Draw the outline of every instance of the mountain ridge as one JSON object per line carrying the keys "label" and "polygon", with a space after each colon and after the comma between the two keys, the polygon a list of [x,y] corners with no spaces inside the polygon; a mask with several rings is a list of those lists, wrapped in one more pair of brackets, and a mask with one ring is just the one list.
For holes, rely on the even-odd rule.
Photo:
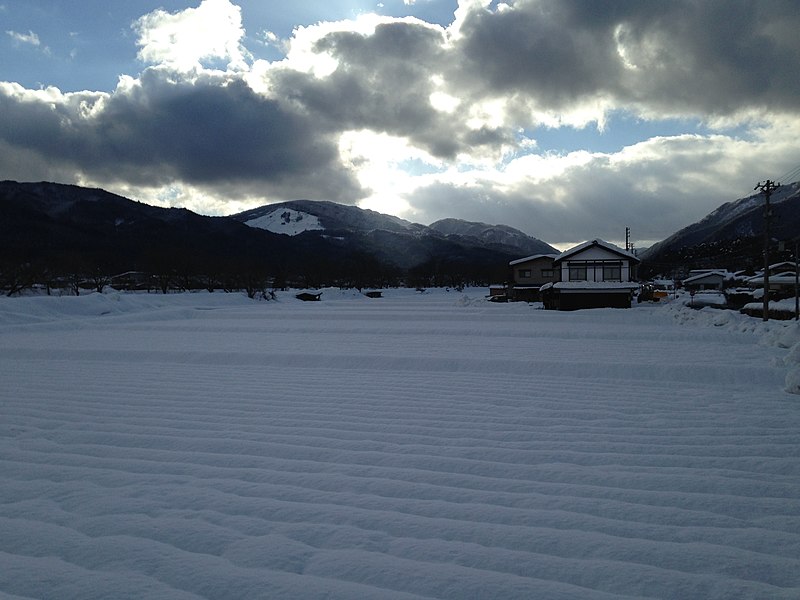
{"label": "mountain ridge", "polygon": [[[427,226],[367,209],[333,203],[328,201],[296,200],[266,205],[230,216],[238,221],[254,226],[268,225],[271,232],[297,231],[296,235],[322,235],[339,236],[348,234],[358,238],[364,250],[389,261],[395,262],[400,268],[411,268],[426,260],[435,259],[437,244],[440,248],[445,242],[467,247],[474,247],[518,257],[539,252],[546,253],[557,252],[552,246],[519,230],[503,225],[492,225],[455,219],[441,220]],[[310,221],[309,217],[313,218],[314,228],[298,231],[297,221],[292,225],[289,221],[296,219]],[[274,225],[276,215],[284,218],[281,225]],[[422,245],[431,249],[427,254],[421,250]],[[317,220],[322,229],[315,228]],[[409,251],[410,246],[418,246]]]}
{"label": "mountain ridge", "polygon": [[[0,278],[18,278],[14,273],[24,271],[72,276],[109,271],[142,270],[154,277],[200,277],[224,287],[255,276],[312,287],[321,284],[350,285],[371,282],[375,285],[414,280],[416,285],[455,284],[459,281],[498,283],[508,279],[508,262],[528,255],[558,253],[551,245],[511,227],[452,218],[442,219],[426,226],[383,213],[328,201],[297,200],[265,205],[233,215],[217,217],[200,215],[184,208],[159,208],[100,189],[47,182],[27,183],[0,181]],[[721,205],[704,217],[641,252],[641,277],[681,274],[695,268],[726,268],[730,270],[757,270],[763,263],[763,194],[754,194]],[[782,186],[772,196],[774,250],[769,255],[786,260],[777,247],[777,240],[794,240],[800,230],[800,182]]]}
{"label": "mountain ridge", "polygon": [[[0,181],[0,288],[9,292],[34,281],[99,280],[117,273],[137,271],[145,281],[160,280],[162,289],[205,286],[210,289],[250,287],[257,280],[308,287],[327,285],[358,287],[365,285],[379,286],[412,282],[416,285],[459,285],[465,282],[485,284],[506,279],[508,261],[518,257],[523,249],[456,235],[446,236],[430,228],[376,212],[330,202],[308,201],[267,205],[235,216],[213,217],[201,215],[184,208],[159,208],[102,190],[48,182],[28,183]],[[249,226],[245,223],[274,210],[285,210],[287,205],[320,213],[320,228],[307,228],[289,236]]]}
{"label": "mountain ridge", "polygon": [[[765,202],[763,194],[756,193],[721,205],[700,220],[681,229],[641,253],[642,270],[645,274],[687,271],[692,268],[727,268],[731,270],[752,270],[758,268],[763,255],[764,233],[764,210]],[[777,253],[778,240],[793,240],[800,232],[800,181],[780,186],[771,196],[771,211],[770,236],[775,243]]]}

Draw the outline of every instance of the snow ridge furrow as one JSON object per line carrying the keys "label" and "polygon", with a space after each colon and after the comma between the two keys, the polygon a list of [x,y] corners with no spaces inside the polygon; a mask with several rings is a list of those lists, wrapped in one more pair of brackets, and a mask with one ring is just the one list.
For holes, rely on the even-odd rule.
{"label": "snow ridge furrow", "polygon": [[[704,326],[700,315],[660,306],[558,313],[512,304],[492,304],[464,294],[387,290],[380,302],[328,289],[321,303],[302,303],[285,294],[277,302],[255,303],[234,295],[125,295],[54,299],[0,299],[0,595],[5,597],[238,598],[566,598],[787,599],[800,596],[800,414],[794,396],[783,392],[787,352],[740,328]],[[793,339],[789,323],[772,338]]]}

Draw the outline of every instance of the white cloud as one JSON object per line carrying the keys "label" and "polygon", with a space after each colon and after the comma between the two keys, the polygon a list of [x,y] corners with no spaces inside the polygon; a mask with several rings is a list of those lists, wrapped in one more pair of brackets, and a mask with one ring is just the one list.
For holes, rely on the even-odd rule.
{"label": "white cloud", "polygon": [[[325,77],[331,74],[339,65],[339,61],[334,58],[332,52],[327,49],[320,49],[319,42],[327,37],[337,34],[355,34],[367,38],[375,34],[377,28],[382,25],[397,23],[430,27],[434,29],[439,28],[410,17],[399,19],[379,15],[372,13],[360,14],[354,19],[326,22],[322,22],[307,26],[300,26],[294,29],[291,39],[286,44],[286,59],[280,65],[301,72],[310,73],[317,77]],[[364,59],[369,60],[369,56]]]}
{"label": "white cloud", "polygon": [[30,31],[26,34],[8,30],[6,32],[11,38],[20,43],[27,44],[34,46],[40,46],[41,42],[39,37],[35,32]]}
{"label": "white cloud", "polygon": [[6,34],[13,39],[16,44],[21,44],[31,46],[38,49],[46,55],[51,55],[51,49],[47,46],[42,44],[41,40],[37,33],[29,30],[28,33],[22,33],[7,29]]}
{"label": "white cloud", "polygon": [[138,34],[139,58],[146,63],[161,64],[180,71],[189,71],[201,68],[203,61],[216,60],[227,61],[227,67],[237,70],[245,69],[248,54],[241,42],[244,34],[241,17],[241,9],[227,0],[204,0],[197,8],[191,8],[175,13],[169,13],[160,9],[146,15],[136,21],[133,27]]}

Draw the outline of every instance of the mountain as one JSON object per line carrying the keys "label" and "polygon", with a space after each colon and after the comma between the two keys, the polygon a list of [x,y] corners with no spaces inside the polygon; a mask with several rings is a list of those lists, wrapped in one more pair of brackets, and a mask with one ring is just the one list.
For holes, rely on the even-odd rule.
{"label": "mountain", "polygon": [[[695,268],[758,269],[763,263],[764,225],[764,212],[765,200],[763,194],[758,193],[722,205],[696,223],[688,226],[640,253],[642,264],[640,272],[645,275],[686,271]],[[779,240],[787,241],[796,238],[800,232],[800,181],[791,184],[783,185],[771,195],[770,201],[772,216],[770,223],[770,237],[774,241],[776,255]]]}
{"label": "mountain", "polygon": [[332,285],[363,287],[405,283],[416,285],[458,285],[464,283],[487,283],[505,280],[508,261],[526,254],[529,247],[479,239],[474,236],[442,233],[434,229],[376,212],[328,202],[302,200],[263,207],[229,217],[208,217],[185,209],[152,207],[102,190],[52,183],[24,183],[0,181],[0,289],[12,292],[35,282],[62,286],[70,280],[75,291],[89,280],[102,283],[116,274],[134,271],[138,287],[249,289],[266,281],[305,287]]}
{"label": "mountain", "polygon": [[185,209],[154,207],[101,190],[51,183],[22,183],[4,180],[0,185],[0,287],[7,290],[35,279],[40,283],[99,280],[127,271],[143,272],[163,287],[169,278],[173,287],[198,286],[198,281],[216,279],[215,285],[239,284],[235,280],[251,270],[260,257],[269,256],[279,259],[290,255],[290,248],[279,235],[255,231],[230,218],[202,216]]}
{"label": "mountain", "polygon": [[330,202],[311,200],[295,200],[262,206],[230,217],[249,226],[287,235],[310,238],[316,236],[345,243],[382,261],[403,269],[410,269],[437,261],[473,262],[488,268],[491,262],[502,260],[507,264],[509,260],[537,252],[556,252],[552,247],[511,227],[495,226],[452,219],[437,222],[429,227],[377,212]]}
{"label": "mountain", "polygon": [[518,248],[521,255],[546,254],[559,254],[558,250],[538,239],[530,236],[519,230],[506,225],[490,225],[485,223],[468,221],[452,218],[437,221],[431,224],[430,228],[447,236],[458,236],[464,239],[473,239],[477,242],[488,246],[492,245]]}
{"label": "mountain", "polygon": [[[424,226],[412,223],[399,218],[374,211],[327,201],[295,200],[279,203],[266,205],[236,214],[230,217],[253,227],[267,229],[276,233],[283,233],[293,235],[309,230],[364,232],[375,230],[410,232],[422,230]],[[304,219],[306,227],[295,227],[291,225],[303,225]],[[300,229],[293,234],[293,229]]]}
{"label": "mountain", "polygon": [[363,251],[402,268],[412,268],[436,259],[445,259],[458,255],[472,254],[473,260],[482,260],[475,254],[482,250],[491,253],[499,253],[512,259],[536,253],[558,253],[551,246],[516,229],[501,225],[490,225],[453,219],[440,220],[428,227],[374,211],[323,201],[298,200],[263,206],[237,214],[233,218],[252,227],[293,236],[304,234],[348,240]]}

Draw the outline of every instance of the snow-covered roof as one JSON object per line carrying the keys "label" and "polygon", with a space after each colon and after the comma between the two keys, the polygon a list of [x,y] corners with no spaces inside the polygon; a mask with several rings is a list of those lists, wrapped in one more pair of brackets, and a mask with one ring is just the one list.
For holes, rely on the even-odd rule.
{"label": "snow-covered roof", "polygon": [[728,271],[706,271],[708,272],[703,272],[683,280],[683,284],[691,283],[705,279],[713,276],[722,278],[723,280],[728,278]]}
{"label": "snow-covered roof", "polygon": [[597,246],[619,255],[631,261],[640,262],[640,259],[631,253],[615,245],[600,239],[594,239],[585,242],[563,252],[555,257],[554,262],[559,262],[590,247]]}
{"label": "snow-covered roof", "polygon": [[601,290],[616,291],[639,289],[639,284],[634,282],[602,282],[580,281],[571,281],[569,282],[557,282],[552,284],[554,289],[567,290],[588,290],[603,291]]}
{"label": "snow-covered roof", "polygon": [[780,262],[769,265],[769,269],[776,269],[780,267],[790,267],[795,270],[795,262],[791,261],[782,261]]}
{"label": "snow-covered roof", "polygon": [[[771,284],[794,284],[796,279],[795,272],[783,272],[776,274],[771,274],[769,278]],[[746,279],[747,284],[759,284],[763,285],[764,281],[763,275],[759,275]]]}
{"label": "snow-covered roof", "polygon": [[553,254],[536,254],[508,262],[510,266],[541,258],[551,258],[555,259],[557,255]]}

